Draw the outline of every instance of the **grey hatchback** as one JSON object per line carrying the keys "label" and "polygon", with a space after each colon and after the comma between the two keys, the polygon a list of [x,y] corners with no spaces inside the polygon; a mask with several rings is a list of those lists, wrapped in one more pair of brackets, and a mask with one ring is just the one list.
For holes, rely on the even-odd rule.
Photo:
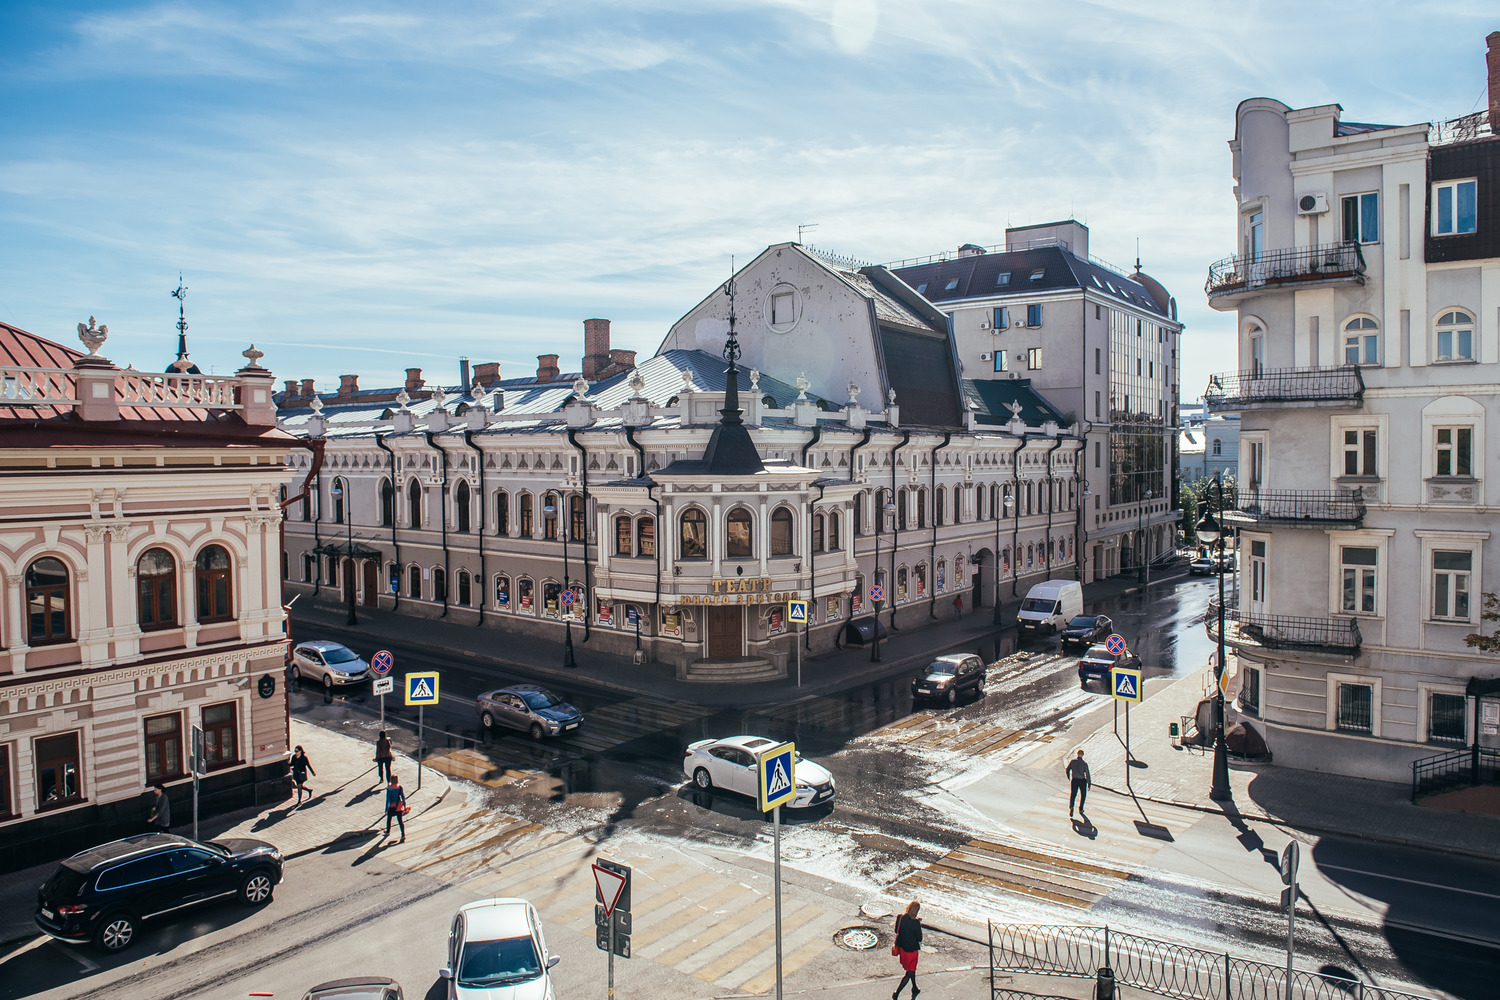
{"label": "grey hatchback", "polygon": [[931,698],[946,700],[950,705],[956,703],[959,693],[967,688],[981,694],[986,676],[986,666],[980,657],[969,654],[949,654],[934,659],[921,674],[911,681],[912,699]]}
{"label": "grey hatchback", "polygon": [[526,732],[534,739],[538,740],[576,730],[584,721],[582,713],[550,691],[537,685],[521,684],[481,693],[476,700],[482,726],[486,729],[499,725]]}

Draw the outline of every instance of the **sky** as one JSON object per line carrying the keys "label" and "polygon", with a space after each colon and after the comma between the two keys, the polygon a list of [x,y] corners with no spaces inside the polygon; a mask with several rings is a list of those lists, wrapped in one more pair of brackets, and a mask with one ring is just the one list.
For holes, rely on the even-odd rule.
{"label": "sky", "polygon": [[185,284],[190,355],[205,371],[232,372],[252,341],[280,380],[312,378],[326,391],[353,372],[364,387],[398,384],[409,366],[456,384],[459,356],[501,363],[505,378],[533,373],[536,354],[557,352],[576,371],[586,317],[611,319],[614,346],[652,353],[674,321],[767,245],[798,239],[816,248],[876,263],[1004,242],[1004,228],[1075,217],[1091,227],[1091,253],[1128,271],[1136,258],[1177,297],[1183,322],[1182,401],[1191,403],[1213,372],[1233,366],[1233,320],[1208,308],[1202,289],[1209,263],[1233,253],[1235,216],[1228,146],[1239,100],[1270,95],[1296,108],[1338,102],[1349,120],[1402,124],[1456,117],[1485,107],[1485,34],[1500,27],[1492,1],[1328,3],[939,0],[501,0],[489,3],[279,2],[1,3],[0,24],[0,320],[71,346],[89,315],[111,328],[106,357],[155,370],[174,359],[178,273]]}

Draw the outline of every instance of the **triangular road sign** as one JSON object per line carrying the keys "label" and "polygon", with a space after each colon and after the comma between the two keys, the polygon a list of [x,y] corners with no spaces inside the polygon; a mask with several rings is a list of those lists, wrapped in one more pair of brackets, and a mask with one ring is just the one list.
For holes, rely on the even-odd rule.
{"label": "triangular road sign", "polygon": [[767,794],[768,798],[782,794],[790,787],[791,783],[782,761],[778,759],[775,764],[767,782]]}
{"label": "triangular road sign", "polygon": [[594,863],[592,867],[595,882],[598,901],[604,908],[607,916],[611,916],[626,883],[626,876],[610,871]]}

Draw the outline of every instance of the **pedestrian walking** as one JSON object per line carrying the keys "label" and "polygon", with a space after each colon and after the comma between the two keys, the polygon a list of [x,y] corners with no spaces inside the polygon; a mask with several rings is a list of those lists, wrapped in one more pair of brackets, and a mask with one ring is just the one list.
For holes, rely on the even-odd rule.
{"label": "pedestrian walking", "polygon": [[404,792],[396,776],[391,774],[386,792],[386,821],[385,836],[389,838],[392,817],[396,820],[400,831],[400,842],[404,842],[405,838],[404,823],[404,815],[409,809]]}
{"label": "pedestrian walking", "polygon": [[306,784],[306,778],[310,774],[317,776],[306,753],[301,745],[297,745],[290,762],[291,773],[297,792],[297,806],[301,803],[304,791],[311,801],[312,791]]}
{"label": "pedestrian walking", "polygon": [[963,615],[963,604],[961,595],[955,597],[952,605],[953,609],[953,615],[954,621],[960,621]]}
{"label": "pedestrian walking", "polygon": [[154,784],[147,824],[151,832],[168,833],[171,825],[171,805],[162,783]]}
{"label": "pedestrian walking", "polygon": [[377,781],[389,782],[391,775],[391,767],[393,760],[393,755],[391,743],[385,730],[381,730],[377,738],[374,759],[377,765]]}
{"label": "pedestrian walking", "polygon": [[922,938],[922,925],[919,917],[920,903],[912,900],[904,913],[897,916],[895,928],[896,935],[891,954],[898,957],[904,974],[893,995],[893,1000],[899,1000],[900,995],[907,982],[911,983],[911,999],[915,1000],[920,993],[915,978]]}
{"label": "pedestrian walking", "polygon": [[1075,798],[1080,813],[1084,812],[1087,793],[1091,783],[1091,777],[1089,767],[1084,758],[1084,753],[1083,749],[1078,749],[1075,758],[1066,765],[1065,772],[1070,780],[1070,819],[1073,815]]}

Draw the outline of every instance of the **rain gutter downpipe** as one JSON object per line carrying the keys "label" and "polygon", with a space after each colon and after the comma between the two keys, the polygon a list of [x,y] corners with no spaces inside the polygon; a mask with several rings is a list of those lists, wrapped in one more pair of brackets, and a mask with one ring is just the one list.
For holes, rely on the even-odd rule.
{"label": "rain gutter downpipe", "polygon": [[1013,528],[1012,557],[1012,592],[1013,598],[1018,598],[1019,552],[1018,538],[1019,534],[1019,523],[1021,506],[1019,493],[1020,481],[1020,475],[1019,471],[1021,454],[1025,449],[1027,441],[1027,435],[1023,433],[1021,437],[1021,444],[1013,454],[1014,489],[1013,494],[1014,517]]}
{"label": "rain gutter downpipe", "polygon": [[[588,642],[590,637],[590,624],[592,616],[589,604],[595,602],[591,582],[588,554],[589,512],[588,471],[588,455],[585,445],[577,438],[577,429],[569,427],[566,432],[570,444],[577,448],[580,454],[581,491],[585,517],[583,537],[581,541],[585,597],[583,642]],[[570,534],[572,526],[570,508],[566,529]]]}
{"label": "rain gutter downpipe", "polygon": [[656,516],[654,541],[656,574],[655,595],[655,605],[653,609],[653,620],[649,634],[652,638],[652,651],[653,659],[657,647],[655,642],[660,615],[662,576],[662,566],[663,534],[661,520],[661,499],[652,494],[652,490],[659,485],[648,479],[647,496],[654,504]]}
{"label": "rain gutter downpipe", "polygon": [[399,606],[400,577],[402,573],[402,565],[399,555],[399,546],[397,540],[397,524],[399,520],[396,509],[396,501],[400,493],[397,482],[393,451],[378,433],[374,436],[375,444],[390,456],[392,492],[391,519],[391,539],[393,550],[393,559],[397,575],[397,585],[392,591],[393,600],[392,611],[396,610]]}
{"label": "rain gutter downpipe", "polygon": [[932,499],[932,540],[930,548],[929,570],[934,576],[929,582],[929,592],[931,596],[929,603],[929,615],[932,620],[937,618],[935,610],[937,595],[937,590],[935,585],[937,536],[940,518],[936,490],[936,452],[946,447],[951,443],[952,431],[947,431],[941,444],[935,445],[931,450],[929,459],[930,469],[930,492]]}
{"label": "rain gutter downpipe", "polygon": [[433,431],[424,431],[427,443],[439,453],[441,476],[439,483],[439,498],[441,533],[441,544],[444,566],[444,584],[442,594],[442,611],[440,617],[446,618],[448,613],[448,595],[450,580],[449,553],[447,539],[446,503],[447,495],[447,459],[445,449],[436,443]]}
{"label": "rain gutter downpipe", "polygon": [[478,471],[479,514],[477,524],[477,533],[479,566],[478,603],[479,614],[476,627],[483,625],[486,602],[487,577],[485,571],[485,553],[484,549],[485,515],[487,496],[485,489],[484,470],[484,450],[473,441],[473,430],[467,429],[463,432],[465,442],[477,455],[476,464]]}
{"label": "rain gutter downpipe", "polygon": [[1051,580],[1052,558],[1052,540],[1051,531],[1054,502],[1053,489],[1053,472],[1052,459],[1053,453],[1062,445],[1062,440],[1059,436],[1047,453],[1047,532],[1047,554],[1045,558],[1047,573],[1047,579]]}
{"label": "rain gutter downpipe", "polygon": [[[816,509],[815,504],[810,504],[807,521],[809,533],[808,560],[809,580],[808,607],[816,611],[816,589],[815,566],[816,549],[813,543],[813,528]],[[809,449],[821,440],[821,425],[815,423],[808,441],[801,448],[801,465],[807,467]],[[810,615],[809,620],[803,623],[803,630],[805,649],[811,650]],[[818,502],[822,501],[827,486],[818,485],[819,495]]]}
{"label": "rain gutter downpipe", "polygon": [[[872,435],[872,428],[865,426],[861,439],[850,446],[849,453],[848,476],[850,484],[856,484],[855,459],[857,451],[868,444]],[[858,564],[857,557],[857,539],[860,533],[859,529],[863,525],[856,525],[850,543],[854,550],[857,571]],[[858,594],[853,594],[849,603],[849,609],[845,622],[853,622],[855,599],[862,596]],[[840,638],[842,634],[842,629],[835,637],[835,648],[842,648]],[[877,510],[874,515],[879,518],[881,513]],[[873,573],[870,581],[873,583]],[[878,528],[879,521],[875,522]]]}
{"label": "rain gutter downpipe", "polygon": [[[900,507],[896,512],[897,516],[893,518],[893,540],[889,563],[890,569],[887,583],[891,590],[891,630],[900,631],[896,621],[895,566],[897,552],[899,545],[900,523],[905,513],[904,507]],[[903,431],[903,440],[891,450],[891,461],[892,501],[896,502],[898,497],[897,480],[898,463],[896,454],[910,442],[912,432],[908,429]]]}

